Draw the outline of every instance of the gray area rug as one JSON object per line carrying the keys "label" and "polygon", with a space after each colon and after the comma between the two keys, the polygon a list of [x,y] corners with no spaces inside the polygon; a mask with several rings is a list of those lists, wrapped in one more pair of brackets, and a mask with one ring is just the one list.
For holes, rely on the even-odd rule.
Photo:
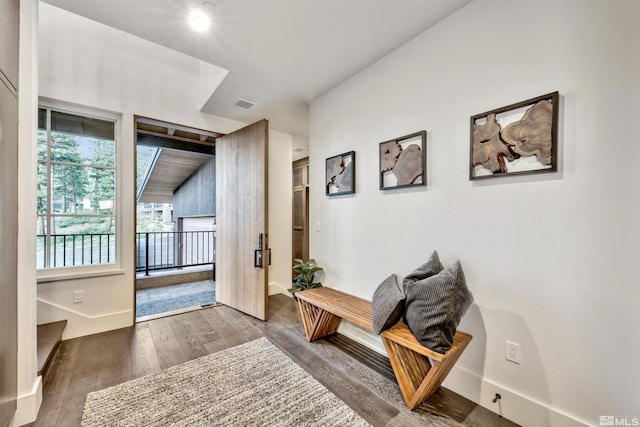
{"label": "gray area rug", "polygon": [[265,338],[257,340],[175,366],[157,373],[89,394],[86,401],[82,418],[82,427],[104,426],[337,426],[369,426],[361,417]]}

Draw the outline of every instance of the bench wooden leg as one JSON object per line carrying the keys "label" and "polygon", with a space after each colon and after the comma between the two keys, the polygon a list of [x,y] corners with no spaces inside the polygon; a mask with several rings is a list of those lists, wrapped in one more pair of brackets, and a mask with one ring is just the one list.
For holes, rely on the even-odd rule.
{"label": "bench wooden leg", "polygon": [[313,341],[336,332],[342,320],[343,319],[320,308],[298,298],[298,303],[302,318],[306,336],[309,342]]}
{"label": "bench wooden leg", "polygon": [[386,349],[403,397],[408,408],[412,410],[429,397],[442,383],[466,347],[470,339],[459,342],[450,349],[442,361],[431,361],[425,356],[388,339],[383,336],[382,340]]}

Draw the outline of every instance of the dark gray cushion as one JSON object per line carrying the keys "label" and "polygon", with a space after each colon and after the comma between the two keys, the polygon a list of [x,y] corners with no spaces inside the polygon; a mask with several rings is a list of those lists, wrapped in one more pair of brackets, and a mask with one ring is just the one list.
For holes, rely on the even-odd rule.
{"label": "dark gray cushion", "polygon": [[408,275],[403,279],[403,289],[406,296],[407,291],[407,287],[416,282],[440,273],[444,269],[439,259],[438,253],[434,250],[429,259],[422,265],[416,269]]}
{"label": "dark gray cushion", "polygon": [[404,302],[405,298],[400,287],[398,276],[396,274],[392,274],[380,284],[374,293],[372,301],[373,328],[375,333],[379,334],[383,331],[390,328],[398,322],[402,318],[404,311]]}
{"label": "dark gray cushion", "polygon": [[409,286],[405,288],[405,322],[417,340],[423,345],[438,353],[444,353],[451,347],[456,330],[461,319],[473,301],[473,296],[468,288],[460,262],[456,261],[453,265],[446,268],[436,275],[414,282]]}

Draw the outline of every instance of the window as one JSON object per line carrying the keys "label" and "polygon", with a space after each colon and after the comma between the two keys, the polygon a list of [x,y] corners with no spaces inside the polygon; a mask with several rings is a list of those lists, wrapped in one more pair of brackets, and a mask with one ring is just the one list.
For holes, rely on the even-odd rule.
{"label": "window", "polygon": [[117,235],[116,231],[117,213],[117,171],[116,140],[117,118],[101,117],[41,106],[38,115],[37,249],[37,265],[39,269],[115,264],[117,260]]}

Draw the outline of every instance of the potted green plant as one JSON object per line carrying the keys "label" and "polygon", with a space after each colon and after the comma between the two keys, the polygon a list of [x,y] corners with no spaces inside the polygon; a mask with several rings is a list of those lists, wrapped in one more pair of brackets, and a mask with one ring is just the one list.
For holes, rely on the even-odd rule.
{"label": "potted green plant", "polygon": [[293,278],[293,287],[287,290],[295,297],[296,292],[304,290],[322,287],[321,281],[316,281],[316,273],[323,271],[323,268],[317,266],[315,259],[309,259],[308,261],[304,261],[301,259],[295,259],[296,264],[292,268],[295,273],[299,273]]}

